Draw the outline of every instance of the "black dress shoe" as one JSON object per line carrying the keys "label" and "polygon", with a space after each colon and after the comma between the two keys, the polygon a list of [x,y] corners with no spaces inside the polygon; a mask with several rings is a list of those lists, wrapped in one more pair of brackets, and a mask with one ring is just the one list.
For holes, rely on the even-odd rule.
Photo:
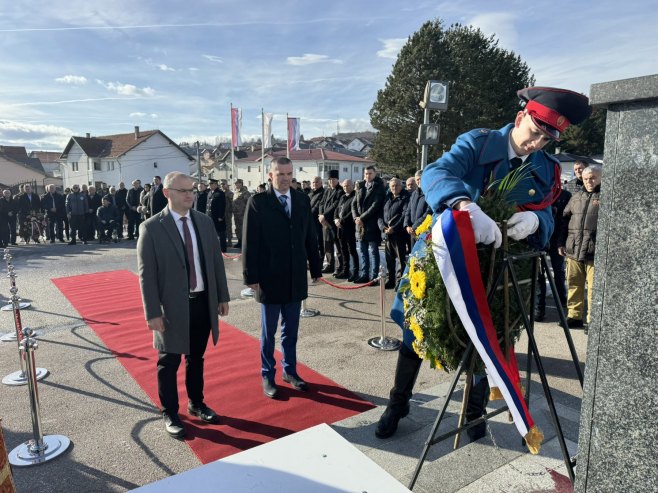
{"label": "black dress shoe", "polygon": [[167,411],[162,413],[166,432],[171,436],[175,438],[183,438],[185,435],[185,430],[182,422],[178,414],[174,414],[170,415]]}
{"label": "black dress shoe", "polygon": [[408,403],[401,409],[394,409],[388,405],[377,424],[375,431],[376,438],[385,439],[391,437],[396,431],[400,420],[408,415],[410,411],[410,407]]}
{"label": "black dress shoe", "polygon": [[395,281],[387,281],[385,284],[385,289],[391,289],[395,288],[396,284]]}
{"label": "black dress shoe", "polygon": [[237,249],[241,249],[241,242],[237,242],[239,243],[236,243],[234,247]]}
{"label": "black dress shoe", "polygon": [[364,284],[369,282],[369,278],[365,277],[358,277],[352,281],[353,283],[358,284]]}
{"label": "black dress shoe", "polygon": [[269,398],[273,399],[276,397],[277,393],[277,388],[273,381],[266,377],[265,376],[262,380],[263,390],[265,395]]}
{"label": "black dress shoe", "polygon": [[543,306],[537,306],[535,312],[535,318],[534,316],[535,321],[541,322],[545,320],[545,307]]}
{"label": "black dress shoe", "polygon": [[584,324],[582,319],[567,318],[567,326],[570,328],[582,328]]}
{"label": "black dress shoe", "polygon": [[191,404],[193,403],[188,403],[188,412],[189,414],[197,417],[201,420],[207,423],[218,423],[219,417],[216,412],[211,409],[204,403],[197,405]]}
{"label": "black dress shoe", "polygon": [[308,391],[308,384],[297,376],[285,374],[284,372],[282,377],[284,382],[288,383],[297,390],[302,391]]}
{"label": "black dress shoe", "polygon": [[323,268],[321,272],[324,273],[332,273],[334,270],[334,266],[330,265],[327,265],[327,266]]}

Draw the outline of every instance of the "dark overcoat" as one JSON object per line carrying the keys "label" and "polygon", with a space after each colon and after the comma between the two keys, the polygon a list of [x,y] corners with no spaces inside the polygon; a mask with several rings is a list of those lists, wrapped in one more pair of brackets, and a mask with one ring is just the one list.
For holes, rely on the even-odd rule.
{"label": "dark overcoat", "polygon": [[312,279],[321,277],[321,264],[309,198],[302,192],[291,189],[291,217],[288,216],[272,188],[267,191],[251,196],[248,202],[243,224],[242,251],[243,272],[244,282],[248,285],[257,284],[256,301],[266,304],[283,304],[306,299],[308,294],[308,285],[307,262]]}

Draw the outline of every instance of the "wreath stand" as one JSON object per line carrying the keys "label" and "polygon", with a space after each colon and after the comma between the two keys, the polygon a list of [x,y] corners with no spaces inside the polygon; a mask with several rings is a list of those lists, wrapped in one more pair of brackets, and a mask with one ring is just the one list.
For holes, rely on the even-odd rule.
{"label": "wreath stand", "polygon": [[[510,280],[521,314],[521,319],[528,337],[528,345],[526,375],[525,402],[529,408],[532,360],[534,360],[548,405],[552,420],[571,482],[575,480],[574,467],[577,461],[570,457],[555,406],[534,334],[534,317],[536,302],[537,274],[540,268],[549,282],[554,301],[559,299],[554,277],[549,269],[545,251],[536,251],[514,254],[507,251],[507,226],[505,220],[502,226],[503,240],[503,255],[502,264],[493,284],[488,287],[487,300],[490,306],[495,293],[502,281],[502,286],[505,305],[505,352],[506,356],[510,345],[508,312]],[[507,404],[502,407],[466,424],[464,418],[470,390],[474,365],[477,354],[474,350],[473,342],[469,342],[456,370],[447,394],[424,447],[408,487],[412,491],[431,447],[455,435],[454,448],[458,447],[461,432],[509,410]],[[436,437],[440,424],[443,419],[460,377],[466,371],[466,384],[457,428]],[[530,309],[527,313],[514,265],[517,261],[530,258],[533,262],[530,293]],[[583,387],[583,375],[573,341],[567,323],[566,316],[560,303],[556,302],[560,320],[581,387]]]}

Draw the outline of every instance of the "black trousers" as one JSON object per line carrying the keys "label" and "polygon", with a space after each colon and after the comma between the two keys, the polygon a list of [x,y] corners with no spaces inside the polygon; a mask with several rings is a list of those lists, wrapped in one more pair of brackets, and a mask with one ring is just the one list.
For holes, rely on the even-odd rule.
{"label": "black trousers", "polygon": [[[390,282],[399,280],[402,276],[406,265],[407,239],[407,235],[387,235],[385,242],[385,256],[387,268],[388,280]],[[400,266],[398,272],[395,272],[396,263],[396,259],[399,259]]]}
{"label": "black trousers", "polygon": [[128,229],[127,234],[128,238],[137,238],[139,235],[139,226],[141,223],[141,215],[137,212],[129,208],[126,212],[128,219]]}
{"label": "black trousers", "polygon": [[324,260],[325,253],[325,249],[322,224],[318,221],[316,216],[313,220],[314,227],[317,239],[320,258]]}
{"label": "black trousers", "polygon": [[[190,352],[186,357],[185,366],[185,381],[188,398],[190,402],[196,405],[203,403],[204,377],[203,373],[204,363],[204,355],[210,333],[210,324],[208,303],[206,291],[200,296],[189,300]],[[159,352],[157,364],[157,371],[158,391],[162,409],[170,415],[177,414],[179,408],[177,382],[177,373],[181,360],[181,354],[175,353]]]}
{"label": "black trousers", "polygon": [[345,224],[338,230],[339,248],[339,252],[341,253],[343,261],[343,272],[350,273],[350,263],[349,259],[351,258],[352,264],[352,273],[358,276],[359,268],[359,262],[358,253],[356,248],[355,225],[352,223],[351,225]]}
{"label": "black trousers", "polygon": [[[63,241],[63,234],[64,236],[63,227],[63,218],[55,216],[50,214],[46,217],[48,217],[48,233],[49,231],[48,239],[52,241],[56,238]],[[57,235],[55,232],[55,225],[57,228]]]}
{"label": "black trousers", "polygon": [[221,222],[221,223],[216,220],[214,220],[215,229],[220,242],[220,248],[221,252],[227,252],[227,245],[226,226],[225,222]]}
{"label": "black trousers", "polygon": [[[548,252],[558,293],[559,300],[553,300],[557,303],[559,301],[564,306],[566,306],[567,294],[565,278],[565,257],[560,256],[557,250],[557,246],[550,245]],[[546,279],[541,270],[538,276],[538,306],[545,307],[546,303],[546,291],[547,293]]]}

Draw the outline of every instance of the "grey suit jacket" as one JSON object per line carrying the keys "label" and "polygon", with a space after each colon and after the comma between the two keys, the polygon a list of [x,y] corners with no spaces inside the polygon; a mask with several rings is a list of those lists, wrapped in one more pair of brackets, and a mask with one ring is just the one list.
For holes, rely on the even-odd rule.
{"label": "grey suit jacket", "polygon": [[[164,352],[183,354],[189,354],[190,341],[189,334],[189,290],[184,248],[179,232],[167,206],[161,212],[148,219],[140,225],[140,233],[137,245],[138,272],[146,320],[163,316],[165,329],[164,333],[153,332],[153,347]],[[191,217],[201,242],[205,275],[205,284],[209,306],[213,344],[217,343],[219,337],[217,309],[219,302],[229,302],[229,293],[220,246],[212,220],[204,214],[191,210]]]}

